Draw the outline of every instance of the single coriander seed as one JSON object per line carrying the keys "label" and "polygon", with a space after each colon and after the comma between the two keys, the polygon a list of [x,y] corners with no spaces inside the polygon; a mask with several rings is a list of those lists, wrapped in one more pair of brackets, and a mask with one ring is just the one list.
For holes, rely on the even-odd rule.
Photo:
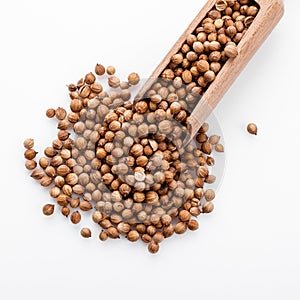
{"label": "single coriander seed", "polygon": [[258,129],[257,130],[257,125],[253,123],[249,123],[251,124],[248,124],[247,129],[248,132],[253,135],[257,135]]}
{"label": "single coriander seed", "polygon": [[95,68],[95,73],[99,76],[101,76],[105,74],[105,67],[103,65],[99,64],[97,64]]}
{"label": "single coriander seed", "polygon": [[132,85],[137,85],[139,83],[140,79],[139,75],[136,73],[131,73],[130,75],[129,73],[128,80],[129,84]]}
{"label": "single coriander seed", "polygon": [[205,213],[210,213],[214,210],[214,206],[212,202],[207,202],[203,205],[202,209],[204,214]]}
{"label": "single coriander seed", "polygon": [[159,250],[159,244],[158,244],[154,242],[150,242],[148,246],[148,251],[153,254],[156,254]]}
{"label": "single coriander seed", "polygon": [[194,231],[198,229],[199,227],[199,225],[197,221],[195,220],[191,220],[188,222],[188,226],[189,230]]}
{"label": "single coriander seed", "polygon": [[46,204],[43,208],[43,213],[44,215],[49,216],[53,214],[54,210],[54,205],[52,204]]}
{"label": "single coriander seed", "polygon": [[70,209],[67,207],[62,207],[61,211],[64,216],[67,217],[68,217],[68,216],[70,213]]}
{"label": "single coriander seed", "polygon": [[99,235],[99,239],[102,241],[106,241],[108,238],[108,234],[104,231],[102,231]]}
{"label": "single coriander seed", "polygon": [[230,58],[234,58],[238,55],[238,51],[236,46],[232,44],[228,45],[224,48],[225,55]]}
{"label": "single coriander seed", "polygon": [[62,120],[65,119],[67,114],[65,109],[60,107],[56,109],[55,114],[55,115],[58,120]]}
{"label": "single coriander seed", "polygon": [[77,211],[76,211],[72,213],[70,219],[73,224],[78,224],[81,220],[81,214]]}
{"label": "single coriander seed", "polygon": [[90,238],[92,234],[91,235],[91,230],[88,228],[82,228],[80,232],[81,236],[85,238]]}
{"label": "single coriander seed", "polygon": [[106,70],[107,74],[110,75],[114,75],[116,71],[115,67],[111,66],[108,66]]}
{"label": "single coriander seed", "polygon": [[55,109],[51,108],[49,109],[47,109],[46,114],[47,117],[49,118],[53,118],[55,115]]}
{"label": "single coriander seed", "polygon": [[34,140],[31,138],[29,138],[25,140],[24,143],[23,142],[25,148],[28,149],[32,149],[34,146]]}
{"label": "single coriander seed", "polygon": [[215,146],[215,150],[218,152],[224,152],[224,146],[221,144],[216,144]]}
{"label": "single coriander seed", "polygon": [[35,150],[31,149],[27,149],[24,153],[24,157],[29,160],[31,160],[35,158],[37,153]]}
{"label": "single coriander seed", "polygon": [[84,80],[85,82],[86,83],[90,85],[94,83],[96,79],[95,75],[91,72],[86,75]]}
{"label": "single coriander seed", "polygon": [[29,170],[33,170],[35,169],[37,165],[36,161],[32,160],[27,160],[25,164],[25,167]]}

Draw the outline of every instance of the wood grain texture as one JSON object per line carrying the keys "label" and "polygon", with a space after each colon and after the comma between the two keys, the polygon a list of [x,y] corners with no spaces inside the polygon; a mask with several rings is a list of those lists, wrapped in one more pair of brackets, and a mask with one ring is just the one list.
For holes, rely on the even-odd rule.
{"label": "wood grain texture", "polygon": [[[191,137],[195,135],[203,123],[207,118],[223,97],[227,91],[268,36],[282,17],[284,12],[284,7],[283,0],[255,0],[260,5],[260,9],[252,24],[247,31],[238,45],[238,51],[239,53],[237,57],[228,59],[216,77],[216,78],[206,91],[190,116],[190,120],[189,129]],[[177,53],[185,41],[188,34],[193,33],[200,23],[215,4],[215,0],[208,0],[202,9],[181,36],[152,74],[149,80],[143,86],[135,99],[141,98],[150,88],[154,79],[158,78],[168,65],[173,55]]]}

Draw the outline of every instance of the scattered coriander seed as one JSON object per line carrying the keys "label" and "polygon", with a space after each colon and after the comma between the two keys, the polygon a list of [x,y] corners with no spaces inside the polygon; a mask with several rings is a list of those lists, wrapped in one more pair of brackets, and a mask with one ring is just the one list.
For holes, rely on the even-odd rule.
{"label": "scattered coriander seed", "polygon": [[249,123],[251,124],[248,124],[247,129],[248,132],[253,135],[257,135],[258,129],[257,130],[257,125],[253,123]]}
{"label": "scattered coriander seed", "polygon": [[106,70],[107,74],[110,75],[114,75],[116,71],[115,67],[111,66],[108,66]]}
{"label": "scattered coriander seed", "polygon": [[205,182],[208,182],[206,183],[211,184],[215,182],[216,181],[216,177],[213,175],[209,175],[205,178]]}
{"label": "scattered coriander seed", "polygon": [[99,235],[99,239],[102,241],[106,241],[108,238],[108,234],[104,231],[102,231]]}
{"label": "scattered coriander seed", "polygon": [[82,228],[80,232],[81,236],[84,238],[90,238],[92,234],[90,229],[88,228]]}
{"label": "scattered coriander seed", "polygon": [[163,242],[164,241],[164,237],[162,233],[160,232],[156,232],[153,236],[153,241],[158,244]]}
{"label": "scattered coriander seed", "polygon": [[218,152],[224,152],[224,146],[221,144],[216,144],[215,146],[215,150]]}
{"label": "scattered coriander seed", "polygon": [[213,135],[209,137],[209,143],[213,145],[214,145],[218,144],[220,140],[220,136],[216,135]]}
{"label": "scattered coriander seed", "polygon": [[44,175],[45,175],[44,170],[38,169],[36,170],[35,170],[31,173],[31,177],[37,180],[41,179]]}
{"label": "scattered coriander seed", "polygon": [[107,233],[109,237],[109,238],[114,239],[115,239],[119,238],[119,234],[118,230],[114,227],[112,227],[114,226],[110,227],[107,229]]}
{"label": "scattered coriander seed", "polygon": [[120,83],[120,79],[115,76],[110,76],[112,77],[109,77],[108,81],[108,85],[113,88],[115,88],[119,87]]}
{"label": "scattered coriander seed", "polygon": [[153,242],[151,242],[150,244],[149,242],[148,248],[149,252],[153,254],[156,254],[159,250],[159,245],[157,243]]}
{"label": "scattered coriander seed", "polygon": [[27,160],[25,164],[25,167],[29,170],[33,170],[35,169],[37,165],[36,161],[32,160]]}
{"label": "scattered coriander seed", "polygon": [[203,213],[211,213],[213,211],[214,207],[213,203],[211,202],[206,202],[203,206]]}
{"label": "scattered coriander seed", "polygon": [[152,241],[152,237],[148,234],[142,234],[141,239],[144,243],[148,244]]}
{"label": "scattered coriander seed", "polygon": [[70,209],[67,207],[62,207],[61,211],[64,216],[67,217],[68,217],[70,213]]}
{"label": "scattered coriander seed", "polygon": [[136,73],[132,73],[128,75],[128,81],[130,85],[137,85],[139,83],[140,79],[139,75]]}
{"label": "scattered coriander seed", "polygon": [[78,198],[73,198],[75,199],[71,199],[70,202],[70,206],[73,208],[78,208],[80,203],[80,199]]}
{"label": "scattered coriander seed", "polygon": [[175,232],[178,234],[182,234],[187,230],[187,226],[184,222],[180,222],[176,224],[174,230],[175,228]]}
{"label": "scattered coriander seed", "polygon": [[34,146],[34,140],[31,138],[29,138],[25,140],[24,143],[23,142],[25,148],[28,149],[32,149]]}
{"label": "scattered coriander seed", "polygon": [[67,114],[65,109],[60,107],[56,109],[55,114],[55,115],[58,120],[62,120],[65,119]]}
{"label": "scattered coriander seed", "polygon": [[31,160],[35,158],[37,153],[35,150],[31,149],[27,149],[24,153],[24,157],[28,160]]}
{"label": "scattered coriander seed", "polygon": [[43,213],[44,215],[49,216],[53,214],[54,212],[54,205],[52,204],[46,204],[43,208]]}
{"label": "scattered coriander seed", "polygon": [[198,222],[195,220],[190,220],[188,223],[188,228],[192,231],[198,230],[199,226]]}
{"label": "scattered coriander seed", "polygon": [[92,208],[92,206],[89,201],[82,201],[79,206],[79,208],[83,211],[90,211]]}
{"label": "scattered coriander seed", "polygon": [[40,180],[40,184],[41,186],[46,187],[50,186],[51,182],[52,184],[53,179],[51,177],[47,176],[43,176]]}
{"label": "scattered coriander seed", "polygon": [[45,173],[50,177],[54,177],[56,174],[56,169],[52,166],[47,166],[45,169]]}
{"label": "scattered coriander seed", "polygon": [[49,165],[49,159],[45,157],[41,157],[43,158],[40,158],[39,163],[40,167],[44,169]]}
{"label": "scattered coriander seed", "polygon": [[53,118],[55,115],[55,109],[51,108],[49,109],[47,109],[46,114],[47,117],[49,118]]}
{"label": "scattered coriander seed", "polygon": [[94,83],[96,79],[95,75],[91,72],[86,75],[84,80],[85,82],[86,83],[90,85]]}
{"label": "scattered coriander seed", "polygon": [[215,192],[211,189],[209,189],[205,191],[204,196],[207,202],[208,201],[212,201],[215,197]]}
{"label": "scattered coriander seed", "polygon": [[209,142],[204,142],[202,145],[201,149],[203,152],[204,153],[209,155],[210,153],[211,155],[212,149],[212,144]]}
{"label": "scattered coriander seed", "polygon": [[139,238],[139,233],[135,230],[131,230],[127,235],[127,239],[132,242],[136,242]]}
{"label": "scattered coriander seed", "polygon": [[189,221],[190,217],[191,217],[190,213],[186,210],[181,210],[183,211],[180,211],[179,215],[179,219],[183,222],[185,222]]}
{"label": "scattered coriander seed", "polygon": [[81,214],[77,211],[76,211],[72,213],[70,219],[73,224],[78,224],[81,220]]}
{"label": "scattered coriander seed", "polygon": [[103,65],[99,64],[97,64],[95,68],[95,73],[99,76],[101,76],[105,74],[105,67]]}

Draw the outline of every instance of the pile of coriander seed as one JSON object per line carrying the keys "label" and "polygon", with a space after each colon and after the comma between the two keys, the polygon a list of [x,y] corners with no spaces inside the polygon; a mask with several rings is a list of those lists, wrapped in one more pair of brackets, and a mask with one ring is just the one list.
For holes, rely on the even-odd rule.
{"label": "pile of coriander seed", "polygon": [[[198,222],[192,217],[197,217],[202,213],[210,213],[214,207],[212,201],[215,197],[213,189],[204,189],[204,185],[215,182],[215,176],[209,174],[209,168],[214,165],[214,158],[210,155],[214,148],[222,153],[223,147],[219,142],[220,137],[216,135],[207,137],[208,124],[203,124],[196,138],[198,145],[190,144],[184,150],[181,146],[187,128],[173,118],[174,114],[180,114],[178,101],[173,101],[169,108],[163,109],[167,102],[161,95],[166,92],[166,81],[156,82],[152,90],[153,98],[158,106],[156,111],[150,112],[148,108],[151,100],[147,98],[134,103],[130,101],[131,97],[130,87],[139,83],[139,76],[135,73],[129,75],[127,82],[122,82],[110,71],[112,67],[106,69],[101,65],[97,65],[95,69],[96,75],[108,74],[108,82],[120,82],[109,92],[105,92],[93,73],[89,73],[75,85],[68,85],[71,101],[69,114],[64,108],[50,109],[46,111],[47,117],[57,119],[58,134],[51,146],[45,148],[43,156],[37,162],[33,139],[27,139],[24,143],[25,148],[26,168],[32,171],[30,176],[39,181],[42,186],[49,187],[49,193],[54,202],[43,206],[43,213],[48,216],[53,214],[56,204],[60,209],[62,214],[70,219],[73,224],[80,223],[83,213],[93,211],[92,220],[99,225],[99,240],[115,239],[123,235],[130,241],[134,242],[140,239],[147,244],[150,253],[156,253],[161,242],[175,233],[182,234],[188,230],[198,230]],[[87,239],[93,234],[89,228],[82,228],[81,235]],[[94,96],[95,86],[99,89]],[[169,98],[175,96],[168,92]],[[86,93],[83,99],[82,92]],[[71,138],[71,132],[75,138]]]}
{"label": "pile of coriander seed", "polygon": [[[214,164],[213,151],[223,152],[224,148],[220,142],[220,137],[216,135],[208,136],[209,125],[204,122],[196,137],[196,141],[183,147],[183,141],[188,133],[189,116],[191,111],[212,81],[212,71],[215,77],[227,59],[237,56],[236,45],[250,24],[250,16],[254,17],[252,1],[217,1],[216,5],[198,27],[195,34],[189,35],[180,52],[173,57],[169,65],[141,99],[133,99],[130,90],[140,82],[138,73],[131,73],[126,81],[121,82],[112,66],[106,68],[98,63],[95,68],[95,73],[89,73],[75,84],[68,85],[70,100],[70,113],[61,107],[47,110],[46,115],[50,118],[56,118],[58,122],[57,138],[44,151],[44,155],[37,162],[33,139],[27,139],[24,143],[25,148],[26,168],[31,171],[31,177],[39,181],[42,186],[48,187],[52,202],[43,206],[43,213],[48,216],[53,214],[55,205],[59,207],[63,215],[69,218],[74,225],[80,223],[83,214],[92,211],[92,220],[99,225],[99,239],[103,241],[124,236],[131,242],[141,240],[148,245],[149,252],[157,253],[161,242],[175,234],[184,234],[187,230],[196,231],[199,226],[196,219],[200,214],[213,212],[215,192],[206,186],[215,182],[216,178],[209,171]],[[90,228],[81,228],[81,235],[85,238],[92,237]],[[99,77],[107,81],[110,89],[105,91]],[[227,43],[218,41],[224,34]],[[243,30],[237,28],[241,21],[244,25]],[[214,58],[219,50],[220,59]],[[232,26],[237,29],[234,35]]]}

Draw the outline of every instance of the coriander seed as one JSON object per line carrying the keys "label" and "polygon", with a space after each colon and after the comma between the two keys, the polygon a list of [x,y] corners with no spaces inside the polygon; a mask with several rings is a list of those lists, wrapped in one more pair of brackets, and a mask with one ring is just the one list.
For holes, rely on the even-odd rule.
{"label": "coriander seed", "polygon": [[41,179],[44,175],[45,175],[44,170],[38,169],[39,170],[35,170],[31,173],[31,177],[37,180]]}
{"label": "coriander seed", "polygon": [[179,215],[179,219],[183,222],[187,222],[190,218],[190,213],[188,211],[184,210],[180,211]]}
{"label": "coriander seed", "polygon": [[175,225],[175,229],[174,227],[176,233],[179,234],[183,234],[187,229],[187,225],[183,222],[179,222]]}
{"label": "coriander seed", "polygon": [[110,75],[114,75],[116,71],[115,67],[111,66],[108,66],[106,70],[107,74]]}
{"label": "coriander seed", "polygon": [[225,55],[230,58],[234,58],[238,55],[238,51],[236,46],[232,44],[228,45],[224,48]]}
{"label": "coriander seed", "polygon": [[115,88],[119,87],[120,83],[120,79],[115,76],[111,76],[108,80],[108,84],[110,87]]}
{"label": "coriander seed", "polygon": [[60,107],[56,109],[55,114],[55,115],[58,120],[61,120],[65,119],[67,114],[65,109],[64,109]]}
{"label": "coriander seed", "polygon": [[55,109],[51,108],[46,111],[46,116],[49,118],[53,118],[55,115]]}
{"label": "coriander seed", "polygon": [[95,68],[95,73],[99,76],[101,76],[105,74],[105,67],[103,65],[99,64],[97,64]]}
{"label": "coriander seed", "polygon": [[139,238],[139,233],[135,230],[131,230],[127,235],[127,239],[132,242],[136,242]]}
{"label": "coriander seed", "polygon": [[64,216],[67,217],[68,217],[70,213],[70,209],[67,207],[62,207],[61,211]]}
{"label": "coriander seed", "polygon": [[91,72],[89,73],[85,76],[84,83],[85,81],[85,83],[90,85],[94,83],[96,79],[95,75]]}
{"label": "coriander seed", "polygon": [[227,7],[227,2],[224,0],[217,0],[215,6],[218,11],[224,11]]}
{"label": "coriander seed", "polygon": [[80,232],[81,236],[84,238],[90,238],[92,234],[91,235],[91,230],[88,228],[82,228]]}
{"label": "coriander seed", "polygon": [[213,203],[211,202],[206,202],[203,206],[203,213],[211,213],[213,211],[214,207]]}
{"label": "coriander seed", "polygon": [[52,204],[46,204],[43,208],[43,213],[44,215],[49,216],[53,214],[54,212],[54,205]]}
{"label": "coriander seed", "polygon": [[221,144],[216,144],[215,146],[215,150],[218,152],[224,152],[224,146]]}
{"label": "coriander seed", "polygon": [[102,231],[99,235],[99,239],[102,241],[106,241],[108,238],[108,234],[104,231]]}
{"label": "coriander seed", "polygon": [[29,170],[33,170],[35,169],[37,165],[36,161],[32,160],[27,160],[25,164],[25,167]]}
{"label": "coriander seed", "polygon": [[199,226],[198,222],[195,220],[190,220],[188,223],[188,228],[192,231],[198,230]]}
{"label": "coriander seed", "polygon": [[139,75],[136,73],[132,73],[128,75],[128,81],[130,85],[137,85],[139,83],[140,79]]}
{"label": "coriander seed", "polygon": [[204,196],[207,202],[208,201],[212,201],[215,197],[215,192],[211,189],[209,189],[205,191]]}
{"label": "coriander seed", "polygon": [[24,157],[28,160],[33,160],[36,156],[37,153],[39,153],[32,149],[27,149],[24,153]]}
{"label": "coriander seed", "polygon": [[257,135],[258,129],[257,130],[257,125],[253,123],[249,123],[251,124],[248,124],[247,129],[248,132],[253,135]]}
{"label": "coriander seed", "polygon": [[78,224],[81,220],[81,214],[77,211],[76,211],[72,213],[70,219],[73,224]]}
{"label": "coriander seed", "polygon": [[40,180],[40,182],[41,186],[46,187],[47,187],[52,183],[53,179],[51,177],[47,176],[43,176]]}
{"label": "coriander seed", "polygon": [[107,230],[107,232],[108,236],[112,239],[116,239],[119,238],[119,234],[118,230],[114,227],[109,227]]}
{"label": "coriander seed", "polygon": [[218,144],[220,140],[220,136],[216,135],[213,135],[209,137],[209,143],[213,145],[214,145]]}
{"label": "coriander seed", "polygon": [[34,140],[31,138],[29,138],[25,140],[23,144],[26,149],[28,149],[28,150],[33,148],[34,146]]}
{"label": "coriander seed", "polygon": [[151,242],[150,244],[149,242],[148,248],[149,252],[153,254],[156,254],[159,250],[159,245],[157,243],[153,242]]}

